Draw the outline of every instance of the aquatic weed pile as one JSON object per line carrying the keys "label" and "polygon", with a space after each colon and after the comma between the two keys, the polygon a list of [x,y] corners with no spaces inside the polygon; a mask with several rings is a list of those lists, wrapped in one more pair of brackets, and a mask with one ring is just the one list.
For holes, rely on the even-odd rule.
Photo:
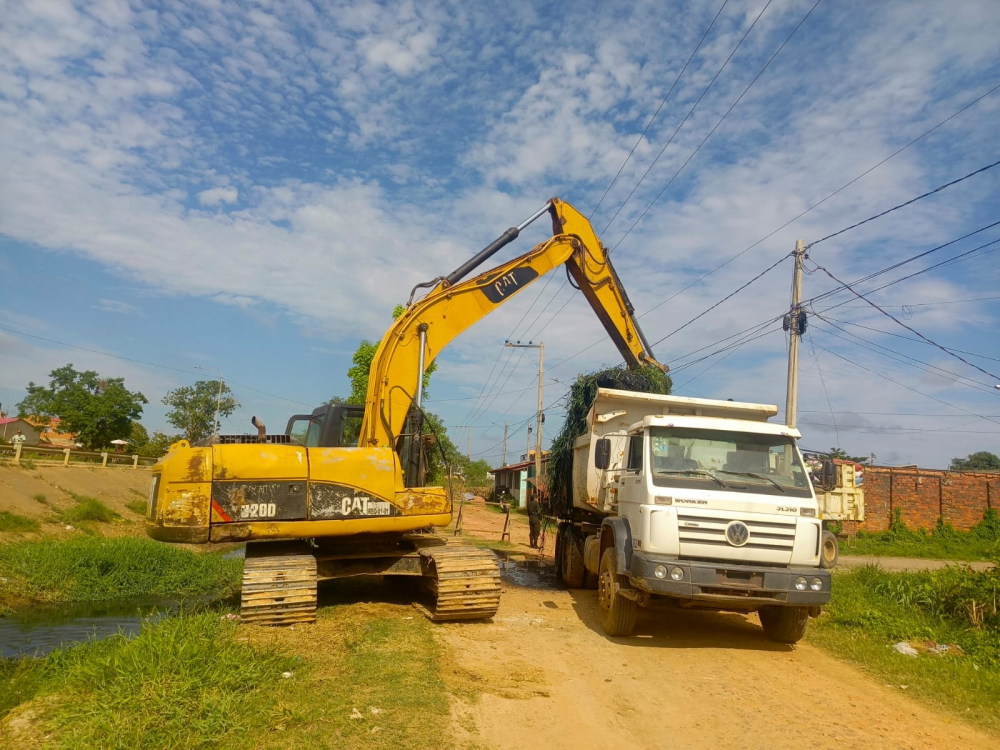
{"label": "aquatic weed pile", "polygon": [[552,443],[548,467],[550,514],[560,516],[568,513],[572,506],[572,466],[574,441],[586,428],[586,417],[596,397],[598,388],[609,388],[669,396],[672,385],[671,378],[656,367],[648,365],[637,369],[612,368],[585,375],[579,375],[570,390],[566,420],[559,434]]}

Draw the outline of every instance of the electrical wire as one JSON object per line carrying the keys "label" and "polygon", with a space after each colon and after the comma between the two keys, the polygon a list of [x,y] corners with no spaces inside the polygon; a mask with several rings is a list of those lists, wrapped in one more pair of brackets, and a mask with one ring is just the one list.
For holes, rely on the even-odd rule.
{"label": "electrical wire", "polygon": [[840,280],[822,266],[816,266],[833,280],[841,285],[860,299],[866,302],[872,307],[904,328],[915,334],[926,342],[935,346],[942,351],[969,366],[990,377],[996,381],[1000,381],[1000,376],[995,375],[972,363],[945,347],[933,341],[912,327],[904,323],[862,294]]}
{"label": "electrical wire", "polygon": [[936,194],[963,181],[1000,165],[1000,159],[961,177],[886,210],[823,237],[810,243],[806,246],[807,250],[820,243],[859,227],[926,198]]}
{"label": "electrical wire", "polygon": [[606,190],[590,214],[591,220],[600,207],[649,129],[653,122],[671,94],[718,19],[729,0],[723,0],[722,4],[708,27],[675,79],[667,93],[663,98],[634,145]]}
{"label": "electrical wire", "polygon": [[678,126],[628,195],[602,230],[601,235],[604,235],[626,205],[633,196],[664,152],[673,141],[679,131],[691,116],[726,67],[769,6],[773,0],[767,0],[767,2],[747,29],[725,61]]}
{"label": "electrical wire", "polygon": [[694,150],[661,190],[657,194],[618,241],[609,253],[609,255],[620,246],[642,219],[710,138],[728,117],[781,51],[817,7],[822,0],[817,0],[814,4],[768,60],[739,96]]}
{"label": "electrical wire", "polygon": [[995,423],[1000,424],[998,420],[972,411],[930,395],[904,384],[876,371],[864,366],[857,362],[816,344],[817,348],[830,354],[852,365],[901,387],[949,407],[966,413],[981,419]]}
{"label": "electrical wire", "polygon": [[[828,322],[851,326],[917,343],[925,344],[927,343],[919,339],[892,332],[866,326],[862,324],[831,318],[824,315],[822,319]],[[953,348],[954,351],[971,356],[996,362],[1000,362],[1000,359],[964,350]],[[812,313],[818,317],[820,313]]]}

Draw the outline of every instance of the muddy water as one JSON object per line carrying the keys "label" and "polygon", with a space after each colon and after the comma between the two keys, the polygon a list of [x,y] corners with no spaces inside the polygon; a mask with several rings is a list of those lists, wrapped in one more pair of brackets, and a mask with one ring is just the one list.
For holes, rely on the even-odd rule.
{"label": "muddy water", "polygon": [[178,604],[171,601],[158,600],[141,602],[132,601],[76,604],[57,607],[38,607],[17,612],[7,617],[0,618],[0,657],[43,656],[60,647],[104,638],[121,633],[128,637],[137,634],[143,623],[160,619],[178,610]]}
{"label": "muddy water", "polygon": [[549,590],[560,588],[554,565],[549,560],[527,559],[518,554],[512,554],[501,551],[495,551],[501,571],[501,579],[506,583],[525,588]]}

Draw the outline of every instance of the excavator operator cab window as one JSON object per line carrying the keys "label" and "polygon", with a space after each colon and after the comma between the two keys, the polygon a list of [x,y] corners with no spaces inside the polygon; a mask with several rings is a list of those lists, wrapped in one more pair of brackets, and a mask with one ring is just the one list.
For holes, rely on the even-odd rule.
{"label": "excavator operator cab window", "polygon": [[296,415],[290,419],[286,428],[286,434],[305,447],[356,447],[359,441],[361,425],[365,407],[336,403],[319,407],[310,415]]}

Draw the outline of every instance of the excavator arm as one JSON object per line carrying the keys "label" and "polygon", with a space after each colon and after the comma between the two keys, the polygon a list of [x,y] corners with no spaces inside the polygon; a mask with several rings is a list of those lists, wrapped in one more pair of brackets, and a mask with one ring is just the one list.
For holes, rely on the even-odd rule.
{"label": "excavator arm", "polygon": [[[430,293],[410,304],[383,337],[372,363],[359,445],[394,447],[413,402],[420,406],[423,375],[440,351],[461,333],[550,271],[565,265],[573,286],[582,292],[630,368],[649,364],[667,370],[654,358],[638,324],[632,306],[604,249],[586,218],[568,204],[554,197],[545,208],[519,227],[511,229],[449,276],[434,280]],[[486,272],[463,281],[464,276],[518,236],[520,229],[546,212],[551,216],[554,236],[520,256]]]}

